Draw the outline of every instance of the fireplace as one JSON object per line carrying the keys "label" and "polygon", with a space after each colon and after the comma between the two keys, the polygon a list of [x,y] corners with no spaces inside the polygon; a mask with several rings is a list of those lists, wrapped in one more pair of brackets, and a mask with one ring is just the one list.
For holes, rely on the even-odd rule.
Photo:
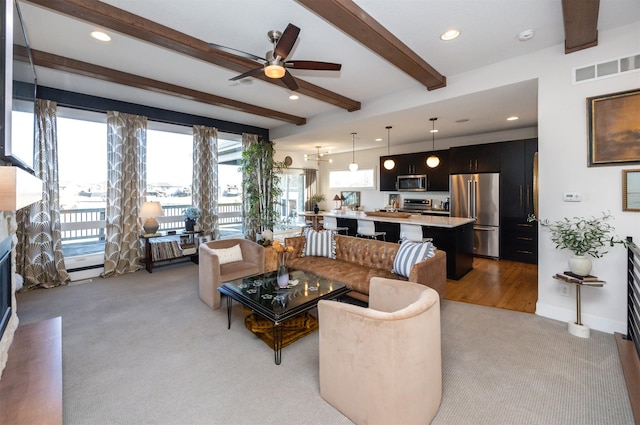
{"label": "fireplace", "polygon": [[9,237],[0,242],[0,339],[1,339],[10,320],[12,311],[12,292],[11,269],[11,237]]}

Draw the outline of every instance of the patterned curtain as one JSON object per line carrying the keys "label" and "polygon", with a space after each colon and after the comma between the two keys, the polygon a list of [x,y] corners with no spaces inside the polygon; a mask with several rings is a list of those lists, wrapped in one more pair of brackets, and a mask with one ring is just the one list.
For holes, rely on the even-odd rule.
{"label": "patterned curtain", "polygon": [[212,238],[219,239],[219,230],[217,217],[218,197],[218,149],[217,129],[203,126],[193,126],[193,132],[194,136],[193,145],[192,205],[202,211],[201,222],[201,229],[207,232],[211,231]]}
{"label": "patterned curtain", "polygon": [[310,200],[311,197],[317,193],[317,169],[307,169],[303,169],[305,178],[305,191],[306,197],[305,206],[305,210],[308,211],[312,210],[314,206]]}
{"label": "patterned curtain", "polygon": [[36,106],[36,146],[34,152],[34,169],[36,176],[43,181],[43,194],[42,199],[29,206],[17,211],[17,217],[18,227],[17,231],[18,243],[16,247],[16,271],[24,277],[24,289],[39,287],[49,288],[68,283],[70,279],[65,266],[61,240],[58,175],[56,102],[41,99],[37,99]]}
{"label": "patterned curtain", "polygon": [[107,156],[108,168],[107,191],[105,259],[103,276],[106,277],[133,272],[141,268],[140,260],[143,256],[143,246],[139,238],[140,232],[138,221],[138,213],[146,192],[146,139],[147,117],[107,111]]}
{"label": "patterned curtain", "polygon": [[[246,238],[255,241],[256,237],[256,234],[260,231],[259,227],[259,223],[255,223],[250,217],[249,212],[250,206],[247,201],[246,196],[243,195],[243,228],[244,234]],[[257,135],[253,134],[243,133],[242,136],[242,148],[243,152],[247,150],[251,145],[259,142]],[[255,178],[257,179],[257,175]]]}

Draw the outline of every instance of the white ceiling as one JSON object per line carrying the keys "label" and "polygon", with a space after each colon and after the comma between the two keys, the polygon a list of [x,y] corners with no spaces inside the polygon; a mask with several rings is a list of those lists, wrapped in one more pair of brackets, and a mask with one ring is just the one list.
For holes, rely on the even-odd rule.
{"label": "white ceiling", "polygon": [[[39,85],[127,101],[271,129],[272,138],[283,150],[308,151],[318,144],[338,152],[351,150],[351,132],[358,132],[358,149],[387,145],[386,125],[392,125],[392,146],[429,139],[430,116],[439,116],[436,126],[440,131],[437,138],[445,138],[536,126],[537,122],[537,83],[531,81],[450,100],[418,106],[367,119],[358,118],[367,114],[352,112],[303,96],[297,101],[290,101],[286,89],[251,78],[237,82],[228,82],[235,72],[152,45],[109,30],[112,42],[98,42],[88,35],[96,26],[19,0],[31,48],[221,96],[307,118],[308,123],[319,117],[340,114],[353,119],[311,130],[276,120],[93,79],[37,67]],[[261,56],[271,48],[266,32],[273,29],[283,30],[289,22],[301,28],[300,36],[288,59],[335,62],[343,64],[341,72],[291,71],[294,76],[362,103],[362,111],[396,93],[408,90],[426,91],[425,87],[293,0],[105,0],[109,4],[203,40]],[[562,46],[564,39],[561,0],[354,0],[357,4],[443,75],[450,77],[473,69],[555,45]],[[631,23],[640,19],[640,0],[601,0],[598,27],[600,31]],[[452,27],[462,32],[460,38],[449,42],[439,41],[439,35]],[[517,34],[528,29],[536,31],[532,40],[518,41]],[[513,113],[521,118],[509,123],[504,119]],[[454,121],[469,118],[463,125]]]}

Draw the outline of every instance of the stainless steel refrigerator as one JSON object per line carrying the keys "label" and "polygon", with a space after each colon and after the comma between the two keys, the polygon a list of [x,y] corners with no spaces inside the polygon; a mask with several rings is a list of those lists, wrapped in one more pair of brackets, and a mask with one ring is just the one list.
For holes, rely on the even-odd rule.
{"label": "stainless steel refrigerator", "polygon": [[475,218],[474,231],[474,255],[496,258],[500,256],[500,231],[499,224],[500,212],[499,185],[500,177],[499,173],[480,173],[476,174],[466,174],[450,175],[450,182],[451,198],[450,209],[452,217]]}

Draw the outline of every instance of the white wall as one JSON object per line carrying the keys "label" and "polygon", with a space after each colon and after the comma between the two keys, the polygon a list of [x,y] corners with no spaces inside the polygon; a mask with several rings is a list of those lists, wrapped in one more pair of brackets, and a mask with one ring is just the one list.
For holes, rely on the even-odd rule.
{"label": "white wall", "polygon": [[[608,210],[614,218],[613,223],[619,236],[633,236],[636,241],[640,241],[640,213],[622,212],[622,169],[639,169],[640,165],[624,166],[587,167],[587,121],[586,97],[640,88],[640,73],[636,72],[572,86],[571,72],[573,67],[640,53],[640,23],[599,33],[599,46],[567,55],[561,45],[462,74],[448,77],[448,88],[434,92],[440,97],[453,97],[536,78],[539,86],[538,98],[539,176],[539,214],[542,218],[557,219],[566,216],[596,216]],[[604,258],[594,259],[592,273],[607,281],[605,288],[587,288],[582,291],[582,322],[596,330],[626,333],[626,303],[625,250],[617,245]],[[575,320],[575,291],[568,298],[560,294],[560,283],[550,277],[566,269],[570,252],[554,249],[545,229],[541,229],[539,240],[539,272],[538,277],[539,295],[536,314],[563,321]],[[347,169],[352,154],[333,155],[334,164],[320,164],[321,192],[331,199],[336,189],[328,189],[328,169]],[[385,148],[356,152],[356,160],[361,168],[374,167],[378,174],[379,156],[386,154]],[[388,193],[376,190],[361,190],[362,204],[368,209],[379,208],[386,204]],[[415,93],[399,93],[393,102],[398,110],[417,100]],[[533,129],[525,129],[523,134],[491,135],[492,141],[511,140],[535,136]],[[583,201],[579,203],[566,203],[562,201],[562,193],[568,191],[582,192]],[[425,151],[420,143],[394,148],[399,153]],[[463,139],[437,141],[443,147],[468,144]],[[436,193],[422,196],[438,198]],[[320,118],[315,125],[323,125]]]}

